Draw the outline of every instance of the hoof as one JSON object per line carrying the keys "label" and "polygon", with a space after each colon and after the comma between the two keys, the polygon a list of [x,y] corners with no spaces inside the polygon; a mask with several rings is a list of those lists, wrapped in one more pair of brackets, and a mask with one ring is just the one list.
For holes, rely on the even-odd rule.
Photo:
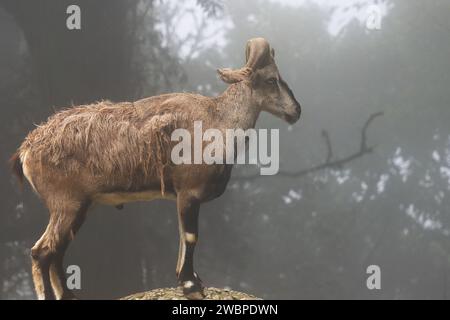
{"label": "hoof", "polygon": [[186,298],[190,300],[200,300],[204,299],[205,295],[204,293],[204,289],[200,282],[189,281],[185,281],[183,284],[183,293]]}

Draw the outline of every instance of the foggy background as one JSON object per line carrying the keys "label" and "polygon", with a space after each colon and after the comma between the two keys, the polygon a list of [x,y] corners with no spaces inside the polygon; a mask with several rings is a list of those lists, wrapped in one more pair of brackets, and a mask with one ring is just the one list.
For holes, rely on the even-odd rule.
{"label": "foggy background", "polygon": [[[85,0],[0,0],[0,200],[0,299],[34,299],[29,250],[47,225],[47,211],[28,186],[21,192],[9,171],[7,161],[28,132],[54,112],[62,107],[101,100],[128,101],[171,91],[190,91],[213,96],[227,87],[217,79],[215,68],[242,67],[246,40],[257,35],[267,38],[276,51],[276,60],[281,72],[303,107],[302,119],[293,126],[264,113],[257,124],[262,128],[280,128],[280,151],[281,173],[276,176],[259,176],[257,166],[237,166],[224,196],[201,207],[199,244],[196,253],[196,269],[207,286],[226,287],[273,299],[448,299],[450,286],[450,127],[450,2],[443,0],[332,1],[206,0],[191,1]],[[90,209],[88,219],[67,252],[65,263],[80,265],[82,273],[82,290],[75,293],[82,298],[115,298],[141,291],[176,285],[175,268],[178,249],[178,234],[175,203],[162,201],[126,204],[124,210],[101,206]],[[69,31],[66,27],[66,9],[71,3],[81,6],[81,30]],[[381,290],[368,290],[366,268],[373,264],[381,267]],[[382,25],[379,30],[367,27],[368,8],[375,4],[379,10]]]}

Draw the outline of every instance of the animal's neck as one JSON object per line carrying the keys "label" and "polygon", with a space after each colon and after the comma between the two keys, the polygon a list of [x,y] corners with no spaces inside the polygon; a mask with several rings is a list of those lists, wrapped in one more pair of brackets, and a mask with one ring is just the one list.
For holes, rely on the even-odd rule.
{"label": "animal's neck", "polygon": [[240,82],[229,86],[217,99],[218,109],[225,126],[228,128],[239,128],[246,129],[254,127],[260,112],[259,108],[253,102],[251,89],[243,82]]}

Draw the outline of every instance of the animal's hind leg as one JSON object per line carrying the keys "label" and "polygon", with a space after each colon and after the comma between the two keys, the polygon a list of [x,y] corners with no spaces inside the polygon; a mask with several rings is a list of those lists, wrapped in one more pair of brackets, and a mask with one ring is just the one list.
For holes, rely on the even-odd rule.
{"label": "animal's hind leg", "polygon": [[64,216],[63,227],[59,230],[61,242],[61,246],[57,248],[50,265],[50,277],[51,283],[56,299],[61,299],[63,300],[76,298],[72,291],[67,288],[66,281],[66,275],[63,266],[63,261],[64,255],[71,241],[85,220],[87,210],[89,206],[89,202],[85,202],[79,208],[75,215],[68,215]]}
{"label": "animal's hind leg", "polygon": [[[39,299],[54,299],[56,293],[60,299],[61,292],[64,293],[65,284],[59,276],[52,278],[59,281],[59,287],[53,288],[50,273],[51,265],[59,261],[62,263],[62,255],[70,240],[73,228],[76,226],[80,213],[82,207],[81,202],[67,199],[57,199],[53,198],[51,201],[47,201],[47,205],[50,211],[50,221],[43,235],[36,243],[31,250],[33,279],[37,295]],[[59,269],[52,267],[53,270]]]}
{"label": "animal's hind leg", "polygon": [[39,300],[52,300],[55,298],[52,289],[49,276],[50,261],[50,257],[51,253],[49,240],[51,232],[54,222],[50,221],[43,235],[36,243],[31,250],[32,266],[32,274],[33,280],[35,287],[36,293]]}

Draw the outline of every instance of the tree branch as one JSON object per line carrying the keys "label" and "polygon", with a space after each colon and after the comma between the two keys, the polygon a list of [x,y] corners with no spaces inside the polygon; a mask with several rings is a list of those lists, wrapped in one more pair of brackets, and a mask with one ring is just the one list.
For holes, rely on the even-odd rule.
{"label": "tree branch", "polygon": [[[321,164],[305,169],[298,171],[291,172],[287,171],[279,171],[277,175],[280,176],[292,178],[296,178],[304,176],[314,172],[322,170],[328,168],[339,168],[348,163],[365,155],[370,153],[374,151],[375,146],[367,147],[367,131],[370,125],[374,120],[376,118],[383,115],[383,112],[378,112],[371,115],[365,123],[361,131],[361,138],[360,147],[358,151],[345,157],[338,159],[332,161],[333,156],[333,152],[330,137],[327,131],[323,130],[322,135],[325,141],[327,148],[327,155],[325,161]],[[241,176],[237,176],[233,179],[240,180],[245,180],[247,181],[256,179],[262,176],[259,174],[252,174],[254,175]]]}

